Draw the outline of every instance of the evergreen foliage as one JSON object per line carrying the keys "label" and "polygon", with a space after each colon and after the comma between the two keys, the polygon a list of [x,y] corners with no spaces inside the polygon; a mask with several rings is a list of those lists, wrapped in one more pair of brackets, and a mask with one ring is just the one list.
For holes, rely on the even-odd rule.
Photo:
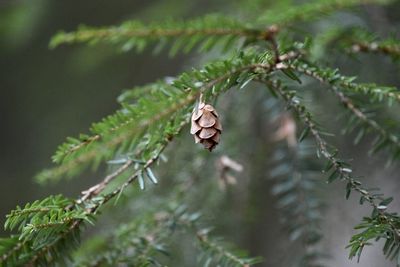
{"label": "evergreen foliage", "polygon": [[[295,118],[304,130],[298,138],[299,144],[287,147],[280,144],[275,147],[276,166],[270,175],[274,182],[272,193],[276,196],[283,223],[292,241],[299,241],[305,246],[298,266],[321,266],[326,255],[319,249],[319,241],[324,237],[320,230],[323,202],[319,192],[324,177],[328,183],[343,181],[346,199],[353,193],[358,193],[360,204],[367,203],[371,208],[371,214],[362,219],[349,243],[349,258],[361,256],[364,247],[381,239],[385,241],[382,253],[400,265],[400,216],[388,207],[393,198],[385,196],[379,191],[364,185],[349,163],[330,142],[331,137],[301,97],[299,84],[310,78],[322,83],[317,87],[330,90],[347,113],[347,132],[357,131],[355,142],[372,133],[376,138],[370,151],[375,152],[385,149],[393,162],[400,159],[400,141],[394,130],[369,113],[374,106],[391,108],[399,103],[400,95],[398,88],[370,83],[357,82],[355,77],[344,76],[338,70],[313,61],[312,41],[297,37],[293,24],[308,23],[339,10],[364,4],[386,4],[390,1],[333,0],[321,0],[299,5],[291,5],[285,9],[280,4],[266,12],[260,10],[255,19],[241,20],[217,14],[186,21],[172,20],[147,24],[139,21],[129,21],[116,26],[98,28],[82,26],[75,32],[56,34],[49,44],[53,48],[63,44],[86,43],[93,45],[105,43],[115,45],[125,51],[135,49],[140,52],[150,45],[159,53],[167,44],[171,55],[181,52],[191,52],[196,46],[202,54],[217,47],[223,55],[200,68],[186,71],[174,78],[169,77],[151,84],[126,90],[117,98],[121,106],[115,113],[92,125],[90,133],[68,138],[57,150],[53,157],[55,166],[38,174],[36,178],[40,183],[57,182],[64,177],[76,177],[89,167],[95,169],[106,163],[111,167],[109,173],[75,199],[69,199],[59,194],[18,207],[7,215],[5,229],[14,233],[8,238],[0,239],[0,266],[43,266],[67,264],[77,266],[114,266],[121,264],[132,266],[164,266],[164,255],[173,256],[168,249],[178,231],[195,239],[200,251],[199,262],[205,266],[250,266],[261,261],[225,244],[224,240],[212,237],[210,227],[204,227],[199,211],[194,213],[183,202],[181,184],[172,187],[170,198],[164,203],[139,214],[128,222],[122,223],[92,246],[87,245],[80,249],[80,234],[88,226],[94,224],[102,211],[110,212],[107,203],[114,199],[117,207],[124,205],[118,199],[132,189],[129,185],[137,181],[138,187],[143,190],[148,183],[157,184],[164,179],[154,171],[164,157],[166,147],[180,135],[200,101],[214,102],[231,88],[244,89],[250,84],[268,88],[275,102],[274,107],[286,106],[291,118]],[[399,43],[397,39],[382,40],[364,30],[351,28],[339,31],[324,45],[326,50],[335,42],[353,53],[364,52],[384,53],[397,60],[399,55]],[[313,154],[314,149],[317,157],[324,161],[327,167],[321,169]],[[319,176],[322,169],[326,175]]]}
{"label": "evergreen foliage", "polygon": [[50,47],[54,48],[61,44],[78,43],[86,43],[95,44],[99,42],[108,43],[119,46],[124,51],[128,51],[134,49],[139,52],[143,51],[149,44],[157,45],[153,48],[155,52],[160,52],[168,43],[172,43],[170,49],[171,57],[180,51],[187,53],[197,46],[200,52],[206,52],[216,46],[221,46],[226,50],[236,44],[238,39],[245,37],[255,38],[262,37],[262,31],[248,28],[239,21],[222,15],[209,15],[194,20],[184,21],[167,20],[160,23],[154,23],[147,25],[139,21],[128,21],[117,27],[109,27],[95,28],[82,26],[75,32],[68,33],[60,32],[54,37],[50,43]]}
{"label": "evergreen foliage", "polygon": [[[370,189],[363,187],[361,182],[352,175],[352,170],[349,163],[337,157],[337,149],[327,143],[322,136],[331,134],[322,131],[318,123],[314,121],[311,114],[296,96],[296,92],[285,89],[280,83],[280,81],[272,81],[267,84],[287,102],[289,108],[293,109],[296,114],[304,123],[306,127],[302,135],[306,135],[309,133],[314,137],[317,148],[317,156],[324,158],[327,162],[324,172],[328,173],[328,182],[330,183],[336,180],[340,180],[346,182],[346,198],[348,199],[352,191],[357,192],[360,196],[360,205],[365,202],[369,203],[372,208],[371,216],[363,219],[367,222],[378,221],[378,225],[370,223],[359,224],[355,229],[366,229],[361,233],[353,236],[349,247],[351,247],[350,258],[356,255],[360,256],[365,245],[370,245],[367,241],[371,239],[379,240],[381,238],[386,239],[386,246],[393,246],[397,251],[398,244],[397,240],[399,236],[399,218],[397,213],[387,212],[387,206],[393,199],[392,197],[386,198],[379,192],[375,189]],[[389,251],[384,247],[384,254],[393,259],[399,255],[395,252],[392,256],[393,249]]]}

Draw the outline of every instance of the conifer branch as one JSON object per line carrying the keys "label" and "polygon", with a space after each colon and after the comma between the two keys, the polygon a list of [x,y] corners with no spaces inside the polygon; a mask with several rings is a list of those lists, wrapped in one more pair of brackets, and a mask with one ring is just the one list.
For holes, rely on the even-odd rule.
{"label": "conifer branch", "polygon": [[324,140],[316,123],[311,116],[311,113],[306,110],[305,106],[301,105],[299,99],[295,96],[295,92],[293,91],[288,92],[282,88],[278,81],[268,81],[268,86],[277,93],[285,100],[287,104],[305,124],[308,130],[313,136],[316,142],[318,149],[318,155],[324,157],[330,164],[327,171],[331,170],[332,167],[335,175],[330,178],[330,182],[338,178],[340,178],[347,181],[351,186],[350,188],[360,193],[365,200],[370,203],[373,208],[377,208],[378,206],[375,202],[376,197],[361,186],[360,182],[353,179],[350,174],[353,171],[346,166],[349,165],[336,157],[336,151],[332,152],[327,142]]}
{"label": "conifer branch", "polygon": [[[367,220],[377,220],[379,225],[389,234],[385,236],[373,235],[375,236],[367,235],[372,231],[373,225],[362,234],[357,235],[352,239],[350,257],[352,258],[357,252],[359,256],[363,248],[366,244],[364,240],[368,240],[377,237],[385,238],[390,243],[397,242],[400,238],[400,220],[396,213],[391,213],[387,212],[387,204],[391,202],[391,198],[384,199],[381,194],[374,193],[362,186],[361,182],[357,180],[351,175],[352,171],[348,163],[336,157],[337,151],[329,148],[330,147],[323,137],[316,123],[313,119],[311,115],[300,102],[294,91],[287,91],[281,86],[279,81],[267,81],[267,85],[285,100],[289,108],[293,110],[306,126],[308,131],[314,137],[318,150],[318,156],[322,156],[327,160],[328,164],[325,172],[331,172],[327,182],[331,182],[338,179],[346,182],[346,199],[350,196],[351,191],[356,191],[361,195],[360,203],[368,202],[373,209],[372,216]],[[385,255],[388,252],[384,250]]]}
{"label": "conifer branch", "polygon": [[[173,82],[172,87],[179,92],[172,97],[162,95],[162,92],[157,92],[157,100],[162,104],[155,104],[154,96],[150,96],[148,100],[144,100],[136,105],[130,106],[124,106],[128,111],[123,114],[119,112],[100,123],[93,125],[97,132],[103,131],[103,136],[97,138],[99,142],[92,143],[86,148],[87,143],[85,142],[76,146],[75,140],[72,145],[68,143],[62,145],[56,155],[62,161],[63,165],[45,171],[39,174],[36,179],[42,182],[49,180],[55,180],[64,175],[78,174],[82,169],[82,167],[92,162],[99,162],[102,158],[107,157],[110,151],[114,151],[119,147],[127,145],[123,145],[144,133],[145,129],[155,126],[161,127],[160,122],[165,120],[177,113],[190,114],[192,106],[202,92],[215,96],[227,89],[245,82],[259,71],[263,73],[271,71],[274,67],[269,63],[270,57],[266,54],[250,54],[240,56],[227,61],[217,62],[206,66],[204,70],[196,70],[182,75]],[[71,149],[62,152],[65,147],[72,147],[76,148],[75,153],[69,154]],[[284,58],[292,59],[297,54],[290,54]],[[148,110],[147,117],[143,117],[144,108]],[[120,125],[114,128],[113,125]],[[78,146],[81,151],[78,153]],[[209,89],[213,89],[211,93]]]}
{"label": "conifer branch", "polygon": [[338,86],[350,93],[354,93],[363,94],[369,96],[371,100],[378,101],[382,101],[383,99],[387,99],[390,105],[394,102],[400,102],[400,91],[395,87],[384,86],[371,83],[355,83],[354,81],[357,77],[350,77],[339,74],[337,69],[321,68],[304,61],[293,61],[288,67],[306,75],[314,78],[322,83],[325,83]]}
{"label": "conifer branch", "polygon": [[[327,69],[318,71],[306,66],[306,63],[294,63],[289,65],[289,68],[298,71],[316,79],[322,83],[327,84],[332,92],[338,97],[340,101],[353,115],[356,118],[368,128],[374,130],[379,136],[375,143],[373,150],[375,152],[384,147],[388,148],[392,152],[392,156],[395,160],[400,154],[400,141],[398,137],[389,132],[377,122],[369,117],[359,108],[355,105],[353,101],[340,90],[339,86],[344,89],[350,90],[354,89],[357,90],[361,90],[362,86],[355,83],[349,83],[346,81],[348,78],[337,73],[338,72]],[[396,96],[397,100],[400,96],[400,93],[394,93],[394,89],[391,91],[386,91],[386,96],[391,97]],[[382,92],[379,86],[369,87],[372,91],[372,95],[377,91]],[[365,131],[363,129],[361,133],[363,135]]]}
{"label": "conifer branch", "polygon": [[106,27],[98,28],[82,26],[75,32],[66,33],[61,32],[54,36],[50,43],[50,47],[55,48],[61,44],[82,43],[88,43],[93,44],[99,42],[108,43],[118,45],[125,51],[135,48],[139,51],[143,50],[147,45],[159,43],[159,47],[155,47],[158,52],[168,42],[174,42],[169,52],[173,55],[180,51],[188,52],[198,45],[201,51],[207,51],[219,44],[225,49],[230,48],[239,38],[253,38],[258,39],[262,38],[262,31],[255,29],[249,29],[240,22],[226,16],[214,15],[209,15],[196,19],[185,21],[179,21],[169,20],[159,23],[154,23],[146,25],[139,21],[130,21],[116,27]]}
{"label": "conifer branch", "polygon": [[378,41],[370,42],[366,42],[355,40],[354,40],[350,51],[354,53],[364,52],[365,53],[371,52],[372,53],[380,53],[385,54],[392,57],[396,59],[400,58],[400,41],[396,40]]}
{"label": "conifer branch", "polygon": [[377,53],[389,56],[395,61],[398,61],[400,58],[400,40],[394,37],[390,37],[385,39],[381,38],[374,34],[364,29],[360,28],[352,28],[352,29],[340,31],[335,34],[335,39],[337,43],[345,48],[347,52],[354,53]]}
{"label": "conifer branch", "polygon": [[385,129],[379,125],[376,121],[371,119],[357,107],[355,105],[352,100],[348,97],[344,95],[344,93],[339,90],[339,88],[338,88],[334,86],[331,87],[333,91],[337,96],[345,107],[355,116],[361,121],[365,123],[368,126],[373,129],[380,135],[383,140],[389,140],[390,142],[394,147],[395,153],[400,150],[400,143],[398,138],[394,135],[390,133]]}
{"label": "conifer branch", "polygon": [[[62,259],[68,255],[59,255],[61,251],[64,253],[68,252],[62,243],[68,243],[71,237],[76,238],[75,236],[80,232],[79,228],[82,221],[80,220],[74,220],[72,224],[68,229],[68,230],[64,232],[60,235],[56,236],[52,243],[45,246],[38,250],[33,250],[33,254],[28,256],[30,257],[24,260],[29,260],[26,266],[48,266],[48,264],[53,263]],[[77,246],[79,241],[75,239],[75,246]]]}
{"label": "conifer branch", "polygon": [[[18,236],[14,236],[3,242],[11,245],[3,250],[0,260],[1,266],[26,266],[30,260],[38,259],[39,261],[36,266],[44,266],[50,258],[52,260],[60,259],[59,251],[67,251],[77,244],[76,234],[74,225],[80,220],[92,223],[90,214],[80,207],[76,206],[72,209],[69,208],[74,202],[60,195],[56,196],[51,196],[41,201],[36,201],[25,206],[29,212],[24,212],[24,210],[18,207],[16,211],[11,212],[7,217],[5,227],[11,229],[18,228],[20,232]],[[49,208],[47,212],[35,207],[45,206],[50,202],[55,207]],[[63,240],[68,236],[68,242],[59,242],[60,239]],[[39,259],[40,255],[44,255],[44,259]],[[32,212],[36,208],[36,213]]]}
{"label": "conifer branch", "polygon": [[[172,136],[167,136],[155,155],[146,162],[143,166],[127,179],[127,181],[118,188],[106,195],[94,198],[104,190],[107,183],[124,171],[129,166],[126,164],[113,173],[105,177],[99,186],[92,187],[88,190],[84,191],[82,197],[75,201],[76,204],[64,202],[63,207],[66,211],[68,215],[60,220],[54,220],[50,222],[38,224],[30,224],[23,218],[18,218],[22,225],[26,224],[21,235],[25,241],[17,243],[9,254],[14,253],[27,246],[31,249],[32,246],[34,251],[31,251],[30,260],[29,264],[35,265],[42,261],[46,262],[46,264],[58,259],[58,257],[49,257],[45,256],[57,250],[57,247],[74,233],[78,231],[83,222],[87,221],[88,216],[96,213],[99,208],[113,198],[118,195],[130,184],[135,181],[141,172],[155,163],[163,150],[172,139]],[[32,240],[31,236],[39,231],[37,230],[47,230],[52,227],[58,226],[63,226],[61,235],[57,236],[57,233],[53,233],[55,239],[50,242],[36,251],[29,241]],[[18,213],[13,212],[11,219],[18,215],[21,216],[30,213],[22,211]],[[187,124],[187,119],[175,133],[178,134],[181,128]],[[10,257],[6,253],[1,259],[5,261]],[[6,225],[12,225],[9,227],[15,227],[17,223],[6,223]],[[77,207],[80,213],[71,215]],[[81,206],[86,207],[83,214]],[[30,233],[29,237],[24,235],[25,232]],[[32,211],[31,206],[28,204],[29,211]],[[37,237],[39,243],[43,238]],[[38,213],[43,211],[37,208]],[[25,260],[30,259],[26,255]],[[44,237],[44,239],[51,239],[48,237]],[[96,188],[96,190],[91,190],[91,188]]]}

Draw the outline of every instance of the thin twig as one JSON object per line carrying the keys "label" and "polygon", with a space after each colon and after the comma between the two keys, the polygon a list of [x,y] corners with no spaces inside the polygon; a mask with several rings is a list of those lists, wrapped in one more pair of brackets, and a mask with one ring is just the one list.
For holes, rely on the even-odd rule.
{"label": "thin twig", "polygon": [[371,42],[353,41],[350,52],[355,53],[363,52],[382,53],[391,56],[396,57],[400,57],[400,45],[398,44],[387,44],[376,42]]}
{"label": "thin twig", "polygon": [[134,162],[135,161],[128,159],[125,164],[120,167],[115,171],[112,173],[108,175],[99,183],[93,186],[86,190],[82,191],[82,197],[77,200],[76,203],[79,204],[83,203],[84,201],[97,195],[114,179],[117,177],[130,167]]}

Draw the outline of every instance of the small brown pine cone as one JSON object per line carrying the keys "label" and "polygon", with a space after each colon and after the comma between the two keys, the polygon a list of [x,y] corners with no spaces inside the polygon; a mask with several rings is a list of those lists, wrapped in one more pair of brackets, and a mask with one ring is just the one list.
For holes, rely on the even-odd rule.
{"label": "small brown pine cone", "polygon": [[199,103],[198,110],[193,112],[191,120],[191,127],[190,134],[194,135],[195,143],[201,143],[204,147],[210,151],[214,149],[219,142],[221,133],[222,131],[222,127],[218,117],[219,117],[215,109],[211,105],[203,103]]}

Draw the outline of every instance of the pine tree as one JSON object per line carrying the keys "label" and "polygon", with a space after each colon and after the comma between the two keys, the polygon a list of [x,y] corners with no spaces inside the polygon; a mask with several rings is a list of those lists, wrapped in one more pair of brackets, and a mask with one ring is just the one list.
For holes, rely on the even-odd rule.
{"label": "pine tree", "polygon": [[[176,77],[161,78],[153,83],[123,91],[118,100],[120,107],[116,112],[93,124],[87,134],[69,138],[59,146],[53,157],[54,167],[40,172],[34,179],[42,184],[70,181],[87,170],[107,166],[107,173],[100,176],[98,182],[73,199],[60,195],[54,195],[17,207],[8,214],[5,229],[11,232],[11,236],[0,239],[0,266],[164,266],[178,255],[181,236],[195,241],[198,261],[205,266],[251,266],[264,261],[259,257],[248,255],[214,233],[212,220],[205,216],[211,199],[220,197],[220,189],[211,181],[202,181],[214,174],[210,153],[237,154],[248,143],[261,144],[262,140],[248,140],[245,133],[237,133],[238,140],[226,140],[226,145],[215,147],[219,142],[224,142],[225,134],[235,122],[237,114],[253,106],[254,90],[262,91],[266,107],[260,115],[279,123],[277,131],[271,134],[271,159],[265,163],[272,166],[267,176],[271,178],[271,193],[275,197],[283,228],[287,230],[290,241],[302,243],[301,250],[293,262],[298,266],[326,266],[327,252],[320,247],[324,235],[320,229],[325,200],[321,193],[324,183],[342,183],[345,197],[356,194],[361,205],[370,206],[370,215],[362,218],[349,239],[349,258],[360,258],[365,247],[384,240],[383,253],[395,265],[400,265],[400,216],[389,206],[393,198],[366,184],[355,172],[345,154],[333,145],[334,139],[305,94],[305,85],[312,82],[318,91],[327,91],[341,106],[347,126],[342,131],[357,143],[364,138],[374,138],[370,151],[374,155],[381,150],[393,164],[400,159],[400,141],[392,122],[371,112],[379,108],[395,109],[400,101],[400,91],[395,87],[359,82],[357,77],[344,75],[340,70],[330,66],[321,55],[325,53],[338,53],[347,57],[370,53],[388,56],[396,65],[400,52],[400,41],[394,37],[384,38],[366,28],[346,24],[309,35],[302,30],[333,14],[345,10],[352,12],[360,10],[362,6],[391,5],[393,1],[379,0],[315,0],[300,5],[284,0],[266,8],[261,1],[245,1],[249,8],[242,16],[215,14],[184,20],[166,20],[149,23],[133,20],[117,26],[97,27],[80,26],[75,32],[58,32],[50,42],[50,48],[81,43],[90,45],[107,44],[125,52],[133,50],[139,53],[150,48],[156,53],[168,52],[171,56],[195,51],[214,56],[204,66],[185,71]],[[218,159],[217,168],[222,190],[236,183],[244,166],[225,156]],[[121,221],[106,233],[88,238],[82,243],[81,235],[89,228],[96,228],[98,219],[108,214],[118,216],[125,215]],[[242,102],[230,110],[220,109],[218,100],[235,90],[232,94],[250,95],[248,104]],[[211,152],[204,151],[194,143],[187,151],[176,144],[191,134]],[[195,154],[202,164],[181,167]],[[157,191],[158,187],[168,188],[167,193]],[[124,209],[135,211],[127,218]],[[225,117],[223,133],[219,122]]]}

